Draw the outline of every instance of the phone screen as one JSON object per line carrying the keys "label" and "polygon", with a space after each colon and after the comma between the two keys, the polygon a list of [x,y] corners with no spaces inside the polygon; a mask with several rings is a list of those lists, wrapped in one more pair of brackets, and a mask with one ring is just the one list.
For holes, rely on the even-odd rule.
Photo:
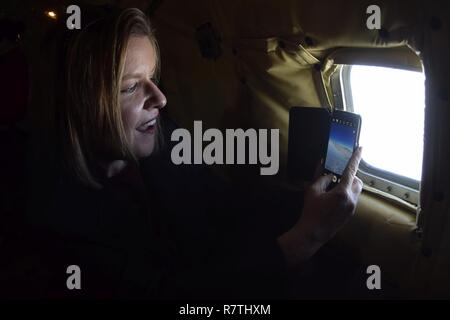
{"label": "phone screen", "polygon": [[326,158],[325,165],[325,169],[338,175],[341,176],[347,165],[353,153],[356,144],[358,133],[357,124],[347,120],[332,118]]}

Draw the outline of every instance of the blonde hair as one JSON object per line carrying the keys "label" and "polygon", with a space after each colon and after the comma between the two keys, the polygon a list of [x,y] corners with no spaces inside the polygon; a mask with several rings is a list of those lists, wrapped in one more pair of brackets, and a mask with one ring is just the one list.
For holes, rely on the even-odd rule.
{"label": "blonde hair", "polygon": [[120,86],[121,79],[123,74],[128,40],[132,36],[148,36],[157,54],[157,70],[159,70],[159,49],[148,19],[139,9],[129,8],[97,19],[87,25],[78,33],[70,37],[67,42],[64,65],[65,69],[64,85],[57,118],[57,130],[61,133],[60,145],[60,154],[65,169],[76,176],[85,185],[96,188],[101,188],[101,169],[99,164],[102,160],[113,159],[124,159],[138,163],[132,152],[124,129],[119,102]]}

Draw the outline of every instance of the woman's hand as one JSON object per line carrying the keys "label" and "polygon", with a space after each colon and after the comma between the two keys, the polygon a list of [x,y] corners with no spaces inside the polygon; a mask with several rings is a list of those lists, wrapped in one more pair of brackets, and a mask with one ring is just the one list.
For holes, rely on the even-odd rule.
{"label": "woman's hand", "polygon": [[362,181],[356,175],[361,157],[361,148],[358,148],[353,154],[342,176],[339,184],[335,186],[332,190],[326,191],[332,180],[332,175],[322,176],[316,174],[315,182],[307,189],[305,196],[305,201],[302,215],[294,227],[279,237],[278,242],[284,254],[289,265],[294,266],[308,259],[317,252],[320,247],[333,237],[336,233],[347,221],[355,212],[357,201],[362,189]]}

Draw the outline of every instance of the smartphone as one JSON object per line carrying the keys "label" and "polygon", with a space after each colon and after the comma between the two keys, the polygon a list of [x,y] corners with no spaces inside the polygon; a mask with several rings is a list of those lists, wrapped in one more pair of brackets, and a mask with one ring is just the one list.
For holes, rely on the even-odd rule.
{"label": "smartphone", "polygon": [[327,149],[324,165],[324,174],[332,174],[332,182],[329,188],[330,189],[339,183],[342,175],[355,149],[358,147],[361,124],[361,118],[358,114],[337,110],[332,113],[331,119]]}

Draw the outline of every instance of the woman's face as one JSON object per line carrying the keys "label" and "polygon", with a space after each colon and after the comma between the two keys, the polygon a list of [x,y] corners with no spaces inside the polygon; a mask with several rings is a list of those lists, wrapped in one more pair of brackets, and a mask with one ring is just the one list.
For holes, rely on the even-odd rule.
{"label": "woman's face", "polygon": [[166,105],[167,99],[154,83],[153,79],[155,75],[156,63],[157,58],[155,49],[148,38],[144,36],[132,36],[128,41],[124,71],[120,89],[120,103],[123,123],[131,149],[135,156],[139,158],[147,156],[151,154],[155,145],[157,131],[156,121],[159,115],[159,110]]}

